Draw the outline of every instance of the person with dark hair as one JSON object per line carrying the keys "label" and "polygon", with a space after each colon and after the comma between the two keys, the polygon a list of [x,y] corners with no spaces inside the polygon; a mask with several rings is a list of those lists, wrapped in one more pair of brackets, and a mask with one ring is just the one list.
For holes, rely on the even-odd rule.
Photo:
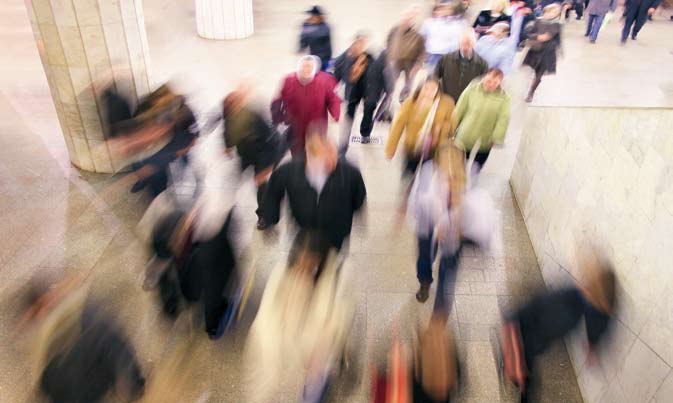
{"label": "person with dark hair", "polygon": [[609,264],[595,267],[584,286],[571,286],[553,291],[544,292],[532,298],[522,306],[506,316],[500,334],[500,339],[503,370],[508,379],[518,386],[521,392],[521,402],[529,402],[531,379],[535,372],[536,357],[545,352],[554,342],[564,339],[583,320],[585,324],[589,350],[589,363],[595,362],[596,349],[607,331],[616,305],[616,277]]}
{"label": "person with dark hair", "polygon": [[477,146],[475,161],[478,170],[482,169],[488,158],[493,145],[502,145],[508,128],[510,116],[510,97],[501,87],[504,74],[500,69],[492,68],[480,79],[476,79],[468,86],[459,99],[455,111],[457,125],[455,144],[468,154]]}
{"label": "person with dark hair", "polygon": [[323,135],[327,135],[328,113],[334,120],[338,121],[340,117],[341,100],[335,92],[336,80],[331,74],[320,71],[319,60],[314,56],[303,56],[299,61],[296,72],[287,75],[283,80],[279,94],[272,103],[271,107],[274,124],[285,123],[289,125],[289,131],[288,140],[293,157],[303,156],[305,142],[309,129],[313,129]]}
{"label": "person with dark hair", "polygon": [[529,66],[534,70],[535,76],[525,101],[530,103],[544,75],[555,74],[557,61],[557,54],[561,45],[561,26],[558,20],[562,9],[560,5],[556,3],[552,3],[543,9],[543,15],[537,19],[530,29],[526,33],[530,49],[522,63]]}
{"label": "person with dark hair", "polygon": [[474,32],[470,29],[464,31],[459,41],[459,49],[442,57],[434,70],[434,74],[441,86],[442,92],[452,97],[456,103],[462,93],[471,81],[485,73],[488,69],[488,63],[480,56],[475,51],[475,39]]}
{"label": "person with dark hair", "polygon": [[125,401],[135,400],[144,394],[145,381],[132,345],[115,319],[100,308],[99,304],[92,299],[81,284],[82,278],[71,277],[54,284],[39,278],[31,281],[26,294],[22,325],[30,325],[34,331],[36,343],[34,352],[39,370],[39,389],[51,402],[90,403],[102,402],[107,394],[112,391]]}
{"label": "person with dark hair", "polygon": [[661,0],[626,0],[624,15],[625,19],[624,26],[621,37],[621,43],[625,44],[630,34],[632,40],[636,40],[638,34],[647,21],[648,17],[649,16],[653,15],[657,7],[661,4]]}
{"label": "person with dark hair", "polygon": [[266,196],[263,205],[264,219],[267,224],[274,225],[279,222],[282,199],[287,195],[291,212],[299,228],[306,231],[318,231],[326,237],[331,246],[339,250],[351,231],[353,216],[363,206],[366,196],[365,185],[359,170],[344,159],[338,157],[336,148],[330,139],[318,134],[313,134],[307,139],[305,159],[297,159],[282,165],[272,174],[268,184]]}
{"label": "person with dark hair", "polygon": [[258,217],[257,228],[261,230],[267,227],[262,217],[262,205],[267,182],[274,167],[283,156],[284,150],[281,146],[280,140],[276,132],[269,124],[262,114],[256,111],[249,106],[250,89],[242,86],[226,96],[222,103],[222,114],[207,125],[211,127],[223,120],[223,136],[226,153],[230,153],[235,148],[240,160],[241,173],[251,166],[254,170],[254,180],[257,190],[257,206],[256,213]]}
{"label": "person with dark hair", "polygon": [[385,150],[385,156],[389,161],[394,157],[400,140],[404,134],[405,167],[402,175],[409,176],[414,174],[419,164],[425,159],[431,159],[437,147],[443,140],[447,140],[453,136],[456,124],[452,117],[455,105],[453,99],[440,91],[438,82],[433,78],[429,78],[403,103],[392,124]]}
{"label": "person with dark hair", "polygon": [[374,93],[369,93],[372,88],[380,88],[380,85],[374,86],[376,80],[384,81],[383,71],[374,71],[374,57],[367,52],[368,38],[365,34],[359,33],[346,51],[336,59],[334,73],[336,80],[345,84],[345,98],[348,102],[346,118],[342,123],[342,134],[339,142],[340,154],[345,154],[348,146],[353,122],[357,108],[361,101],[364,101],[364,109],[360,129],[363,143],[367,143],[373,127],[373,117],[380,95],[380,89]]}
{"label": "person with dark hair", "polygon": [[308,50],[309,54],[316,56],[320,59],[320,67],[321,71],[325,71],[329,65],[332,56],[331,35],[330,28],[325,19],[325,15],[322,9],[317,5],[306,11],[309,16],[303,24],[301,29],[299,49],[301,51]]}

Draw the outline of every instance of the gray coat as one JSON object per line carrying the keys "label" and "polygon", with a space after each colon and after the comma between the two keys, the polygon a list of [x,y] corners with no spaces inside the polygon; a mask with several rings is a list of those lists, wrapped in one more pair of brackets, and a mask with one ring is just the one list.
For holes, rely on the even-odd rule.
{"label": "gray coat", "polygon": [[593,15],[605,15],[609,11],[615,11],[617,4],[617,0],[591,0],[585,12],[586,14]]}

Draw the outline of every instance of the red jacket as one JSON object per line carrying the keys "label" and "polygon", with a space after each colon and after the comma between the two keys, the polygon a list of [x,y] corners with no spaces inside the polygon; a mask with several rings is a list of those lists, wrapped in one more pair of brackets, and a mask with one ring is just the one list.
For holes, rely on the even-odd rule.
{"label": "red jacket", "polygon": [[291,142],[290,146],[293,154],[303,150],[306,136],[309,125],[317,125],[317,129],[326,134],[328,112],[337,121],[339,120],[341,99],[335,94],[336,80],[332,75],[324,72],[318,72],[312,81],[306,85],[302,85],[294,72],[285,77],[279,96],[273,103],[282,109],[282,119],[291,127]]}

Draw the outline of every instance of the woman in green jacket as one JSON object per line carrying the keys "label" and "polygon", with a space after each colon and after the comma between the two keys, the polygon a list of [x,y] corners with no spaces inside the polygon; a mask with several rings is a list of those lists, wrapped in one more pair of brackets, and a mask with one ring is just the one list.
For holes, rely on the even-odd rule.
{"label": "woman in green jacket", "polygon": [[458,126],[455,141],[456,145],[465,151],[468,155],[479,141],[479,146],[475,159],[479,171],[487,160],[493,145],[502,145],[508,127],[510,115],[510,97],[501,87],[503,72],[496,68],[492,68],[481,78],[473,80],[461,95],[454,112]]}

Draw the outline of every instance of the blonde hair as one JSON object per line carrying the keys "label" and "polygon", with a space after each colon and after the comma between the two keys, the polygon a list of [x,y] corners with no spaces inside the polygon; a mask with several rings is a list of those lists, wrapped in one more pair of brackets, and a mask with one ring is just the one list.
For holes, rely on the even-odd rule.
{"label": "blonde hair", "polygon": [[505,12],[507,5],[507,1],[505,0],[492,0],[490,6],[490,10],[492,11],[495,9],[500,9],[500,12],[503,13]]}

